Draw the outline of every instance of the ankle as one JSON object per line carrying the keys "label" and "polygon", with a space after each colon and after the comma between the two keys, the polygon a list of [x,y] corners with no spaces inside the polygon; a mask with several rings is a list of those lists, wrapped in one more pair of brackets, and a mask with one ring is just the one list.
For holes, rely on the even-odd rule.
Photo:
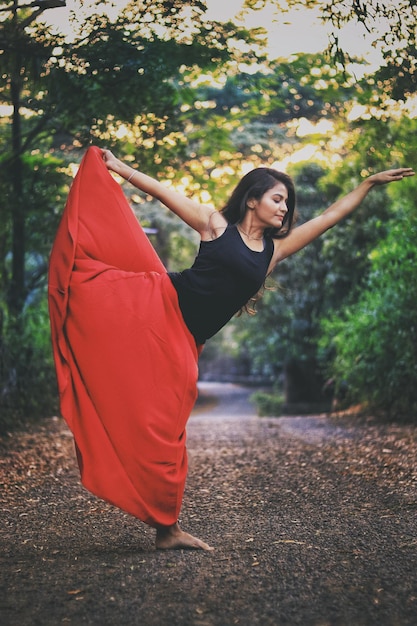
{"label": "ankle", "polygon": [[158,526],[156,529],[157,536],[159,537],[174,536],[181,533],[181,530],[177,521],[173,524],[168,526]]}

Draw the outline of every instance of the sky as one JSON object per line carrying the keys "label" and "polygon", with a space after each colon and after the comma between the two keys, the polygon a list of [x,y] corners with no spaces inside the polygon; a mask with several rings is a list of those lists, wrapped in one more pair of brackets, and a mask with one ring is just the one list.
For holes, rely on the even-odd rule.
{"label": "sky", "polygon": [[[269,39],[269,49],[271,58],[277,58],[299,52],[313,53],[323,51],[328,44],[328,37],[329,27],[322,24],[319,19],[320,15],[318,9],[292,9],[285,13],[281,13],[272,3],[261,10],[248,12],[245,24],[251,27],[261,26],[267,28]],[[349,52],[364,54],[369,52],[369,43],[364,36],[361,28],[356,25],[346,28],[341,34],[341,39]],[[230,18],[239,12],[243,0],[206,0],[210,17],[221,20]]]}

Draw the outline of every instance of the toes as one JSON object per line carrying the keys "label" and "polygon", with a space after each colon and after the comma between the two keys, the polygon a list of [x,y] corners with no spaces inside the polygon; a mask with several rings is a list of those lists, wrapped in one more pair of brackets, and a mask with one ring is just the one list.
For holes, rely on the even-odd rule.
{"label": "toes", "polygon": [[157,538],[156,545],[156,549],[196,549],[208,551],[212,551],[215,549],[204,542],[193,536],[187,533],[181,531],[180,533],[176,533],[175,536],[166,537],[162,540]]}
{"label": "toes", "polygon": [[195,547],[207,551],[213,551],[214,549],[215,548],[210,546],[203,541],[197,540],[196,541]]}

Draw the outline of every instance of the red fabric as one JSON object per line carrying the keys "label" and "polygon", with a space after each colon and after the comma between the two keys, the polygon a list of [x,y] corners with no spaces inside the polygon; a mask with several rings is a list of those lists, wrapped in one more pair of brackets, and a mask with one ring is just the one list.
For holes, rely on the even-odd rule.
{"label": "red fabric", "polygon": [[119,186],[103,163],[100,150],[94,147],[88,150],[75,177],[51,254],[49,276],[49,302],[53,345],[62,413],[74,435],[82,482],[90,491],[153,526],[173,524],[178,519],[187,471],[185,426],[196,397],[198,349],[179,311],[177,296],[165,269],[136,219]]}

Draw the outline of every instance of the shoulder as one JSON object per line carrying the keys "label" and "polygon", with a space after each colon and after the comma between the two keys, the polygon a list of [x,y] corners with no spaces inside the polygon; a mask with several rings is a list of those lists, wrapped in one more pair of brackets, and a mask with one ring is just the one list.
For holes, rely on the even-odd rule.
{"label": "shoulder", "polygon": [[211,241],[216,239],[222,235],[225,231],[228,225],[228,223],[224,216],[218,211],[210,207],[204,207],[208,211],[207,218],[207,225],[205,229],[201,233],[201,241]]}

